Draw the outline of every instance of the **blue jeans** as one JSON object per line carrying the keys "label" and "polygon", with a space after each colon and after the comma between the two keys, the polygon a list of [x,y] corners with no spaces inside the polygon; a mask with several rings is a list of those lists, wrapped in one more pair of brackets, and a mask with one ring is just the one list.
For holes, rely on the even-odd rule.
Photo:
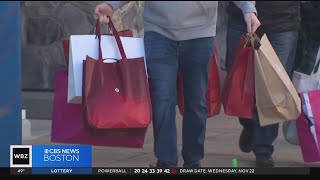
{"label": "blue jeans", "polygon": [[178,67],[182,70],[185,106],[182,131],[183,142],[182,153],[185,165],[192,165],[203,159],[207,114],[207,109],[205,95],[208,85],[208,77],[210,62],[214,47],[214,37],[196,39],[183,41],[174,41],[163,36],[155,32],[146,32],[144,37],[148,75],[150,84],[150,88],[153,116],[154,148],[154,152],[158,160],[177,166],[178,157],[176,119],[176,95],[177,87],[176,83],[177,79]]}
{"label": "blue jeans", "polygon": [[[259,123],[259,119],[257,113],[255,113],[254,120],[248,119],[239,118],[240,124],[245,128],[253,128],[253,138],[252,147],[253,151],[256,156],[262,156],[271,157],[274,150],[273,143],[278,136],[278,132],[279,124],[275,124],[261,127]],[[295,57],[298,35],[298,31],[288,31],[290,32],[272,33],[267,33],[268,38],[275,51],[288,74],[291,78],[292,73],[293,65]],[[234,21],[236,20],[229,19],[228,25],[227,40],[227,51],[226,62],[225,67],[228,68],[231,63],[232,57],[235,51],[238,41],[239,43],[240,36],[247,33],[246,29],[246,25],[242,22]]]}

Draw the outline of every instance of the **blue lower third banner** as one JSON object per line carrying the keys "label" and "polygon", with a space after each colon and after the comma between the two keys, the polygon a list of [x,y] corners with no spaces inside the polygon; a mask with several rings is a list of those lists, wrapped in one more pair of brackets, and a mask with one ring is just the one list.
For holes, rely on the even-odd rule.
{"label": "blue lower third banner", "polygon": [[32,145],[32,174],[92,174],[92,147],[85,145]]}

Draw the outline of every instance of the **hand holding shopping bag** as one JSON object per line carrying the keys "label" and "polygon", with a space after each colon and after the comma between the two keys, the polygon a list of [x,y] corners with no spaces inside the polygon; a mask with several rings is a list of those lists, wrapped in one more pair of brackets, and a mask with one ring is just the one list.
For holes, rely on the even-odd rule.
{"label": "hand holding shopping bag", "polygon": [[[98,60],[87,56],[83,63],[83,103],[85,120],[92,129],[101,130],[127,129],[130,128],[146,128],[151,122],[152,113],[149,87],[146,70],[145,60],[143,56],[135,58],[128,57],[126,51],[132,51],[135,47],[130,47],[124,48],[123,44],[128,43],[130,39],[120,38],[110,18],[108,23],[113,33],[112,39],[108,37],[111,41],[107,41],[106,36],[101,36],[99,20],[97,20],[96,26],[98,41],[99,56]],[[106,54],[111,47],[118,49],[118,58],[113,58],[113,63],[105,63],[102,57],[103,55],[102,48]],[[105,43],[105,48],[102,44]]]}
{"label": "hand holding shopping bag", "polygon": [[[70,38],[69,50],[68,77],[68,102],[70,103],[81,104],[82,98],[82,84],[83,60],[88,56],[94,59],[98,59],[99,55],[96,53],[99,52],[99,47],[98,38],[96,38],[96,35],[71,35]],[[121,37],[121,40],[125,51],[128,58],[136,58],[145,57],[144,44],[143,38]],[[114,44],[114,36],[103,35],[101,44],[102,50],[102,57],[110,62],[120,58],[119,50]]]}
{"label": "hand holding shopping bag", "polygon": [[[51,141],[53,142],[73,144],[88,144],[102,146],[119,147],[142,148],[144,144],[145,136],[148,128],[140,128],[127,130],[127,134],[122,131],[119,133],[115,131],[111,133],[105,133],[97,135],[89,131],[84,121],[83,114],[83,109],[81,104],[75,104],[67,103],[68,85],[68,71],[64,69],[57,69],[55,72],[55,81],[54,85],[55,87],[53,111],[52,127],[51,136]],[[63,45],[67,67],[69,60],[69,39],[65,39],[67,40],[63,40]],[[119,36],[130,37],[134,36],[130,30],[120,31]],[[98,54],[98,51],[95,53]]]}

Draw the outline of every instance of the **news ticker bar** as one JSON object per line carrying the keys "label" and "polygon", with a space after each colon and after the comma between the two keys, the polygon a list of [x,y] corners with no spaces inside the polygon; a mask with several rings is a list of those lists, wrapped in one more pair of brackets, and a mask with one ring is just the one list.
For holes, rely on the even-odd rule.
{"label": "news ticker bar", "polygon": [[283,168],[214,168],[216,167],[208,168],[198,168],[194,169],[186,168],[129,168],[122,168],[96,167],[94,168],[6,168],[8,169],[3,168],[0,170],[4,172],[8,170],[11,175],[22,175],[45,174],[58,174],[75,175],[80,174],[95,175],[310,175],[315,174],[320,175],[320,168]]}

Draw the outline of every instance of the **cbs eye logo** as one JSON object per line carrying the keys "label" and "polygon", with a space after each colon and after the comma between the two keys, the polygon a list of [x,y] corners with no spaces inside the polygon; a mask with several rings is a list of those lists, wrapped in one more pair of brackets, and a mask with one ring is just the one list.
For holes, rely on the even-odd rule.
{"label": "cbs eye logo", "polygon": [[32,167],[32,146],[30,145],[10,145],[10,167]]}

